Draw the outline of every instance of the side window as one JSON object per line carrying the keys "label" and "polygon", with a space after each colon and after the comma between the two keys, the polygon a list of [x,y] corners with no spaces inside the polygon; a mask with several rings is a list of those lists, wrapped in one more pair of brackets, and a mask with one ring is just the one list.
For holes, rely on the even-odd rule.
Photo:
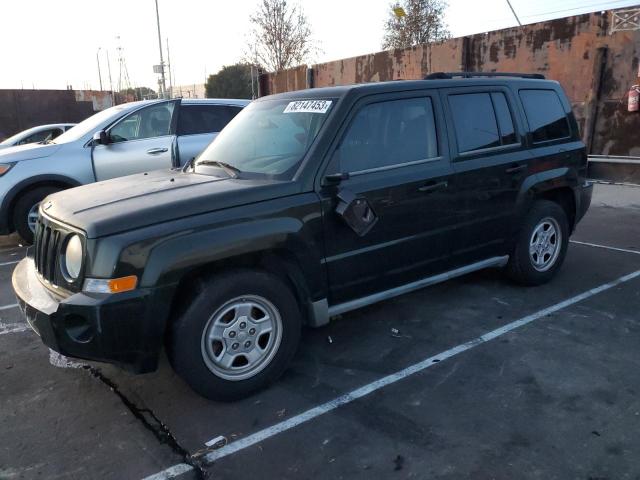
{"label": "side window", "polygon": [[395,165],[437,157],[438,153],[437,136],[432,101],[427,97],[421,97],[376,103],[365,106],[355,115],[332,160],[332,168],[344,172],[356,172],[376,168]]}
{"label": "side window", "polygon": [[460,153],[499,146],[501,145],[497,122],[491,98],[489,93],[473,93],[469,94],[455,94],[449,96],[449,104],[451,109],[458,147]]}
{"label": "side window", "polygon": [[119,142],[157,137],[169,135],[171,131],[171,122],[174,106],[174,102],[157,105],[153,105],[135,112],[127,116],[108,131],[112,142]]}
{"label": "side window", "polygon": [[21,145],[40,142],[51,139],[55,138],[57,135],[53,133],[58,131],[58,129],[47,129],[49,130],[44,130],[33,134],[23,139],[16,144]]}
{"label": "side window", "polygon": [[570,136],[570,130],[567,116],[556,92],[552,90],[532,90],[520,90],[519,94],[523,104],[525,112],[533,137],[533,142],[541,142],[563,138]]}
{"label": "side window", "polygon": [[190,105],[186,104],[181,106],[178,122],[178,135],[188,135],[209,133],[220,132],[226,125],[241,109],[237,107],[233,107],[221,105]]}
{"label": "side window", "polygon": [[506,145],[513,144],[518,142],[513,122],[513,118],[504,93],[498,92],[491,93],[491,96],[495,111],[497,117],[501,140],[501,145]]}

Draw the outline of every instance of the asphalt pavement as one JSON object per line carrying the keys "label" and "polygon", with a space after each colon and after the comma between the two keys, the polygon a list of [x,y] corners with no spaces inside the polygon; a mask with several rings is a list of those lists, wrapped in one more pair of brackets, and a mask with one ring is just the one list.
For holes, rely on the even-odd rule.
{"label": "asphalt pavement", "polygon": [[[223,404],[197,397],[171,370],[165,358],[154,374],[134,376],[108,365],[75,361],[52,354],[24,324],[9,286],[12,267],[25,253],[12,236],[0,241],[0,479],[50,478],[55,479],[230,478],[301,478],[558,479],[640,479],[640,353],[640,187],[596,185],[592,207],[574,235],[564,267],[550,284],[527,289],[508,282],[497,269],[479,272],[346,314],[321,329],[305,331],[292,368],[271,388],[239,402]],[[207,446],[220,436],[224,439],[215,446]]]}

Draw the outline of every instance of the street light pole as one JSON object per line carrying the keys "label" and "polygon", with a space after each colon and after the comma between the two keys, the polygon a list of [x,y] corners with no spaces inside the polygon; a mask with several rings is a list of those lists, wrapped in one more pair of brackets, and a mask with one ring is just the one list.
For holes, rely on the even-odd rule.
{"label": "street light pole", "polygon": [[97,49],[96,56],[98,71],[99,79],[100,91],[103,91],[103,87],[102,82],[100,65],[99,52],[100,54],[101,47],[100,47]]}
{"label": "street light pole", "polygon": [[161,81],[162,97],[164,98],[166,95],[166,82],[165,78],[164,65],[162,45],[161,36],[158,5],[158,0],[155,0],[156,15],[157,23],[158,37],[160,58],[161,76]]}
{"label": "street light pole", "polygon": [[111,74],[110,62],[108,50],[107,48],[106,52],[108,67],[108,74],[110,87],[112,100],[112,106],[116,105],[115,98],[115,94],[113,90],[113,86]]}

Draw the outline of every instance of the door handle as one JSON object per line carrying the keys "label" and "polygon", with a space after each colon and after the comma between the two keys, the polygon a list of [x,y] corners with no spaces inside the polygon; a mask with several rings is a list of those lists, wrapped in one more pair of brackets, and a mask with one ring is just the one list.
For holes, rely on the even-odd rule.
{"label": "door handle", "polygon": [[522,171],[526,170],[527,166],[528,165],[521,165],[517,166],[514,166],[506,169],[505,172],[505,173],[509,174],[513,174],[522,172]]}
{"label": "door handle", "polygon": [[167,152],[168,150],[168,148],[152,148],[146,151],[147,154],[154,155]]}
{"label": "door handle", "polygon": [[448,186],[448,181],[441,181],[441,182],[434,183],[436,182],[430,183],[429,183],[418,188],[418,191],[424,193],[429,193],[449,187]]}

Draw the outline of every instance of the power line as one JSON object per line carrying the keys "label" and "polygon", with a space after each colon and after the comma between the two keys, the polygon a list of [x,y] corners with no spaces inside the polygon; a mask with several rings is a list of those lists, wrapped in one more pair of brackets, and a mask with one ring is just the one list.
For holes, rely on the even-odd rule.
{"label": "power line", "polygon": [[[629,0],[612,0],[610,1],[598,2],[596,3],[558,10],[552,11],[542,12],[519,16],[520,19],[529,19],[535,17],[542,17],[559,13],[564,13],[579,10],[593,8],[593,10],[587,11],[582,13],[592,13],[595,11],[603,10],[605,6],[624,2],[628,5],[623,4],[616,7],[610,7],[614,8],[634,7],[634,3],[629,4]],[[512,18],[503,17],[501,18],[496,18],[483,20],[483,23],[492,25],[497,24],[503,24],[512,21]],[[467,30],[459,33],[456,32],[455,36],[461,36],[473,34],[476,32]],[[488,28],[484,27],[482,31],[492,30],[494,28]],[[547,20],[551,20],[554,18],[550,18]],[[534,21],[528,23],[536,23]]]}
{"label": "power line", "polygon": [[[600,10],[601,8],[594,8],[596,7],[603,7],[614,4],[625,3],[629,3],[629,0],[613,0],[611,1],[607,1],[594,3],[586,5],[558,10],[543,12],[521,15],[520,14],[520,18],[529,18],[538,17],[579,10],[592,8],[596,9],[589,12],[584,13],[589,13]],[[509,21],[511,18],[504,17],[500,18],[489,20],[491,22],[502,22]],[[620,5],[620,7],[631,6],[635,5],[632,3],[629,5]]]}

